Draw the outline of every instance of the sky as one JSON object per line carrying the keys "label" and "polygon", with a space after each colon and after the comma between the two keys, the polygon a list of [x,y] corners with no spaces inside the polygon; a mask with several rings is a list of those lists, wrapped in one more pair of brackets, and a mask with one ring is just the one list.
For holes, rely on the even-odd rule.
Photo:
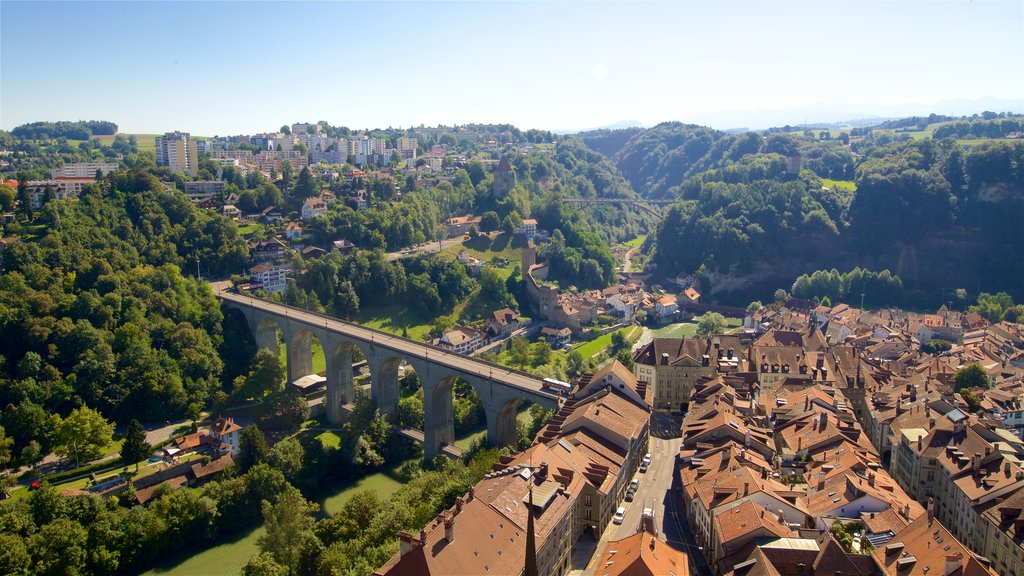
{"label": "sky", "polygon": [[0,2],[0,129],[38,120],[111,120],[127,133],[155,133],[180,130],[208,136],[273,131],[285,123],[321,121],[359,129],[480,123],[510,123],[524,129],[579,130],[628,122],[649,125],[674,119],[728,128],[791,118],[792,123],[942,111],[944,100],[994,98],[1024,109],[1024,1],[871,2],[809,1],[771,2],[320,2],[298,3],[254,2]]}

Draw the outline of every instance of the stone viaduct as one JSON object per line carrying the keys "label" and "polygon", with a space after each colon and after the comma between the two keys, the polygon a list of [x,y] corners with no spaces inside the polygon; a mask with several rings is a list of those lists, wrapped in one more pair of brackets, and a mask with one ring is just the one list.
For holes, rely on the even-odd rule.
{"label": "stone viaduct", "polygon": [[246,316],[258,346],[277,350],[280,335],[286,344],[288,382],[292,382],[313,372],[311,346],[314,337],[320,342],[325,355],[327,384],[326,413],[329,421],[336,424],[342,421],[343,405],[354,400],[352,353],[358,347],[370,368],[372,397],[379,410],[396,423],[399,394],[398,369],[403,361],[416,372],[423,387],[424,399],[424,457],[431,460],[444,444],[454,444],[453,387],[456,379],[461,378],[473,387],[481,399],[486,412],[488,441],[493,447],[514,443],[516,418],[519,406],[526,400],[557,411],[562,399],[542,387],[542,379],[530,374],[443,350],[433,346],[316,313],[248,296],[226,291],[222,285],[213,285],[217,296]]}

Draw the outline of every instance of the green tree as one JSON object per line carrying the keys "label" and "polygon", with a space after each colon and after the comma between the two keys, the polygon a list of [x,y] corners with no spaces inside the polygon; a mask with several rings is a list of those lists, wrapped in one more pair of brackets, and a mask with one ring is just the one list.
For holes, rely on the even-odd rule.
{"label": "green tree", "polygon": [[16,197],[16,191],[5,185],[0,184],[0,211],[9,212],[14,209]]}
{"label": "green tree", "polygon": [[28,550],[23,539],[15,534],[5,533],[0,533],[0,573],[12,576],[29,576],[32,565],[32,560]]}
{"label": "green tree", "polygon": [[43,457],[42,449],[40,443],[35,440],[30,440],[22,449],[20,459],[23,465],[27,465],[33,468]]}
{"label": "green tree", "polygon": [[981,406],[981,400],[971,389],[964,389],[960,391],[960,395],[968,406],[968,410],[973,413],[978,411]]}
{"label": "green tree", "polygon": [[269,450],[264,435],[255,424],[244,427],[240,435],[239,442],[239,452],[235,462],[239,468],[243,472],[256,465],[262,462],[267,462]]}
{"label": "green tree", "polygon": [[3,427],[0,425],[0,469],[5,468],[10,461],[12,456],[11,449],[13,445],[13,439],[7,436]]}
{"label": "green tree", "polygon": [[775,302],[783,302],[789,298],[789,294],[785,290],[780,288],[775,291],[773,298]]}
{"label": "green tree", "polygon": [[490,232],[498,230],[501,225],[498,214],[494,211],[486,211],[481,217],[480,226],[480,230],[484,232]]}
{"label": "green tree", "polygon": [[278,563],[273,554],[266,552],[262,552],[251,559],[242,569],[242,576],[288,576],[289,572],[288,568]]}
{"label": "green tree", "polygon": [[698,319],[697,326],[697,335],[702,337],[712,334],[718,333],[726,326],[725,318],[720,314],[716,312],[707,312]]}
{"label": "green tree", "polygon": [[257,353],[253,361],[252,368],[246,376],[236,379],[234,393],[241,398],[254,398],[259,399],[280,390],[285,377],[285,370],[280,361],[279,356],[270,350],[262,348]]}
{"label": "green tree", "polygon": [[511,342],[511,360],[513,364],[520,366],[526,366],[529,362],[529,343],[524,337],[514,337]]}
{"label": "green tree", "polygon": [[615,359],[632,372],[634,369],[634,364],[630,350],[626,349],[622,349],[615,355]]}
{"label": "green tree", "polygon": [[300,171],[297,179],[294,196],[300,201],[313,196],[316,195],[316,186],[312,174],[307,166]]}
{"label": "green tree", "polygon": [[531,354],[533,358],[533,362],[534,366],[539,366],[546,365],[551,361],[552,353],[552,349],[549,343],[544,340],[542,340],[535,343],[531,346]]}
{"label": "green tree", "polygon": [[65,457],[71,458],[78,467],[83,460],[89,460],[99,456],[103,448],[111,442],[114,429],[114,425],[105,419],[99,412],[87,407],[81,407],[72,411],[70,415],[58,423],[56,435],[57,453]]}
{"label": "green tree", "polygon": [[984,368],[978,362],[973,362],[958,369],[954,375],[955,389],[958,391],[965,389],[972,389],[976,388],[985,389],[989,388],[989,377]]}
{"label": "green tree", "polygon": [[421,391],[417,391],[416,393],[400,399],[398,409],[398,420],[400,425],[417,429],[423,429],[425,415],[424,412],[423,400]]}
{"label": "green tree", "polygon": [[125,464],[130,464],[134,462],[138,471],[140,461],[145,459],[150,455],[151,447],[146,441],[146,433],[141,423],[136,419],[132,419],[127,428],[123,445],[120,451],[121,458]]}
{"label": "green tree", "polygon": [[29,538],[29,549],[33,558],[32,574],[49,576],[62,576],[79,574],[84,571],[88,550],[87,545],[88,535],[87,530],[74,520],[63,518],[58,518],[38,529],[40,530]]}
{"label": "green tree", "polygon": [[748,316],[752,315],[762,308],[763,304],[759,301],[752,301],[746,308],[746,312]]}
{"label": "green tree", "polygon": [[294,437],[290,437],[279,441],[269,452],[268,460],[270,465],[284,474],[285,478],[294,482],[302,471],[305,454],[305,450],[299,441]]}
{"label": "green tree", "polygon": [[570,375],[577,376],[581,374],[584,367],[584,359],[578,350],[572,350],[569,354],[567,359],[568,363],[568,371]]}
{"label": "green tree", "polygon": [[262,504],[266,533],[257,540],[262,552],[271,554],[280,565],[288,567],[290,574],[295,574],[300,563],[303,545],[307,539],[313,537],[312,530],[315,520],[313,516],[319,509],[318,505],[308,502],[297,489],[291,488],[284,491],[273,504],[265,500]]}

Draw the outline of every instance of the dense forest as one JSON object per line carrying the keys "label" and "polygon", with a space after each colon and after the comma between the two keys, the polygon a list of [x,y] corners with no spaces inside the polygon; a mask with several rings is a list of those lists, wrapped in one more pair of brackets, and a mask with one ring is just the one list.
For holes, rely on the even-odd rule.
{"label": "dense forest", "polygon": [[[708,128],[669,123],[633,135],[611,156],[633,187],[648,197],[678,198],[657,230],[655,262],[666,276],[703,267],[718,278],[746,278],[748,282],[722,282],[732,290],[741,285],[780,283],[816,269],[866,267],[898,273],[913,298],[941,289],[966,288],[973,292],[1007,290],[1019,297],[1024,283],[1024,240],[1017,227],[1024,217],[1024,142],[988,141],[966,147],[951,138],[919,139],[868,130],[860,137],[797,134],[726,134]],[[984,136],[1014,128],[1017,118],[985,118],[938,127],[967,137]],[[607,134],[583,134],[583,141],[608,142]]]}
{"label": "dense forest", "polygon": [[223,363],[217,349],[223,345],[220,307],[206,284],[182,273],[182,269],[194,270],[197,258],[206,273],[222,274],[246,266],[249,252],[232,222],[193,207],[186,197],[168,192],[150,173],[122,172],[86,188],[78,202],[50,201],[21,234],[37,234],[36,238],[9,245],[3,255],[4,274],[0,276],[0,330],[5,336],[0,362],[0,406],[5,406],[0,422],[14,440],[13,453],[18,454],[33,439],[47,452],[53,445],[53,431],[47,414],[65,415],[82,404],[98,409],[107,417],[123,423],[134,417],[150,420],[182,417],[207,405],[222,386]]}

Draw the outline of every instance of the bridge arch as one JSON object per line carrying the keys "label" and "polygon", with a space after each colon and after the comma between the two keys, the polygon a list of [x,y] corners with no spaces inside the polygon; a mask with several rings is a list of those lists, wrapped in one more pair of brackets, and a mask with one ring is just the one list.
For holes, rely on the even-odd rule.
{"label": "bridge arch", "polygon": [[525,400],[521,398],[511,398],[492,409],[488,414],[488,432],[490,445],[499,447],[515,445],[517,439],[516,428],[519,409]]}

